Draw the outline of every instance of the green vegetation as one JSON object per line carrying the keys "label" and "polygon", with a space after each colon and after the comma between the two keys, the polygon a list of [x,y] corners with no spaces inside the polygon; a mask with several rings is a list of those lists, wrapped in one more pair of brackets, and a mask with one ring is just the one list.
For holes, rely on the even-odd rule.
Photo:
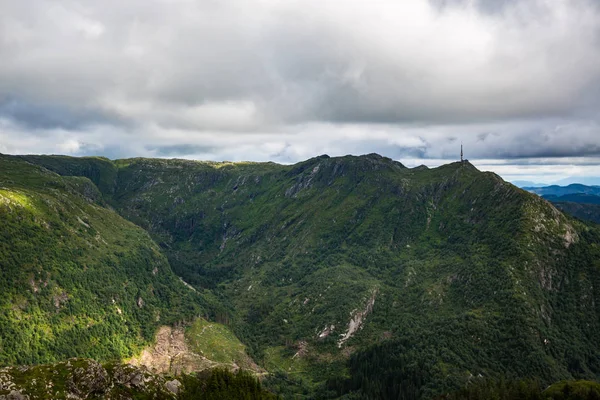
{"label": "green vegetation", "polygon": [[600,195],[595,195],[583,193],[575,193],[573,194],[569,194],[560,196],[556,196],[552,195],[543,196],[545,199],[554,203],[568,202],[577,203],[587,204],[591,204],[600,205]]}
{"label": "green vegetation", "polygon": [[186,331],[186,340],[192,351],[205,357],[214,362],[228,364],[235,364],[242,368],[249,369],[253,367],[253,363],[246,353],[245,347],[233,333],[224,325],[199,318],[198,317]]}
{"label": "green vegetation", "polygon": [[[235,358],[241,348],[229,335],[231,331],[243,342],[253,359],[270,372],[264,386],[290,398],[430,398],[457,390],[478,375],[494,379],[537,379],[543,386],[560,380],[600,378],[600,229],[569,218],[538,197],[514,187],[493,174],[481,172],[468,163],[455,163],[432,169],[410,169],[379,155],[333,158],[322,156],[289,167],[270,163],[216,163],[179,160],[130,159],[117,161],[55,157],[27,157],[28,161],[62,174],[64,178],[39,170],[70,187],[49,192],[56,196],[66,191],[87,199],[85,206],[117,218],[107,207],[146,230],[160,250],[147,237],[127,240],[126,232],[144,233],[130,224],[116,230],[106,225],[100,236],[121,237],[121,252],[126,256],[144,241],[168,269],[163,253],[174,272],[196,288],[196,294],[174,281],[172,288],[200,300],[206,317],[228,328],[209,323],[188,328],[192,338],[209,325],[213,326],[195,346],[218,357]],[[30,183],[20,176],[6,177],[25,186],[10,191],[35,222],[35,212],[48,213],[34,198],[25,197]],[[174,296],[161,312],[161,324],[169,310],[182,318],[192,306]],[[70,226],[86,228],[75,217],[99,231],[103,225],[84,219],[74,207],[64,212]],[[130,350],[156,327],[155,321],[139,318],[140,340],[122,346]],[[102,261],[107,249],[92,253],[86,249],[80,256]],[[11,244],[4,250],[11,256],[33,250]],[[142,313],[135,303],[137,296],[121,297],[129,299],[128,313]],[[128,285],[139,285],[148,274],[131,275]],[[69,235],[69,252],[85,236]],[[12,225],[28,233],[36,230],[19,220]],[[131,271],[150,262],[138,258]],[[146,285],[146,289],[142,299],[152,299]],[[222,343],[211,339],[214,330]],[[17,296],[9,304],[20,304]]]}
{"label": "green vegetation", "polygon": [[596,382],[584,381],[578,381],[574,382],[568,381],[563,381],[554,384],[544,391],[543,394],[545,399],[560,400],[596,400],[600,399],[600,384]]}
{"label": "green vegetation", "polygon": [[520,381],[492,380],[476,378],[465,387],[455,393],[448,395],[440,396],[439,399],[450,400],[564,400],[596,400],[600,399],[600,384],[588,381],[564,381],[556,383],[544,390],[537,381]]}
{"label": "green vegetation", "polygon": [[220,400],[224,399],[249,400],[268,400],[278,398],[262,388],[256,377],[242,370],[235,373],[220,368],[193,375],[185,375],[175,379],[153,374],[144,369],[117,363],[100,364],[95,361],[87,359],[70,359],[64,362],[30,367],[17,367],[0,369],[0,398],[42,400],[86,399],[91,400],[150,400],[154,399],[163,400]]}
{"label": "green vegetation", "polygon": [[141,400],[160,399],[164,400],[177,398],[167,387],[167,379],[151,374],[144,370],[127,365],[113,364],[102,365],[95,361],[86,359],[70,359],[64,362],[30,367],[17,367],[0,369],[0,397],[11,399],[54,400],[63,400],[75,398],[80,398],[93,400],[124,399]]}
{"label": "green vegetation", "polygon": [[90,357],[100,360],[120,359],[132,355],[153,337],[157,326],[187,319],[200,312],[201,300],[182,284],[172,272],[166,259],[147,233],[100,204],[101,195],[95,185],[86,178],[60,176],[14,157],[2,156],[0,162],[0,293],[0,365],[36,364],[62,360],[71,357]]}
{"label": "green vegetation", "polygon": [[596,204],[580,203],[564,201],[553,201],[553,204],[558,208],[564,212],[571,215],[584,221],[589,221],[600,225],[600,204]]}
{"label": "green vegetation", "polygon": [[600,223],[600,187],[596,186],[589,186],[578,184],[574,184],[567,186],[551,186],[535,188],[525,188],[525,190],[535,193],[550,201],[558,208],[564,212],[582,220],[596,223]]}
{"label": "green vegetation", "polygon": [[232,374],[229,370],[217,368],[192,376],[183,376],[184,391],[177,398],[181,400],[219,400],[226,399],[249,400],[274,400],[278,397],[263,389],[259,381],[252,375],[242,370]]}
{"label": "green vegetation", "polygon": [[117,169],[115,165],[109,160],[103,157],[88,157],[76,158],[65,156],[53,156],[49,157],[45,156],[29,155],[18,157],[33,164],[39,165],[62,176],[76,176],[85,177],[91,180],[98,188],[103,193],[112,193],[115,188]]}

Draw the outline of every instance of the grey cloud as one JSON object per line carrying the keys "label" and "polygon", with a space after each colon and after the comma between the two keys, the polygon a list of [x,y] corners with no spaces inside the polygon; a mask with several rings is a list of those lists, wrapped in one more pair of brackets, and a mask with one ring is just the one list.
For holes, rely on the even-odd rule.
{"label": "grey cloud", "polygon": [[428,141],[431,145],[428,149],[427,154],[429,158],[455,158],[457,153],[456,144],[447,144],[439,139],[456,135],[461,138],[469,158],[478,159],[498,159],[502,160],[534,158],[546,159],[570,157],[591,157],[600,156],[600,124],[589,120],[584,121],[560,120],[523,120],[501,123],[446,126],[436,128],[438,132],[429,134]]}
{"label": "grey cloud", "polygon": [[508,159],[499,164],[526,166],[564,166],[568,165],[589,166],[593,166],[600,167],[600,158],[596,157],[567,157],[559,158],[554,157],[550,158],[518,158]]}
{"label": "grey cloud", "polygon": [[122,126],[132,122],[112,113],[107,113],[100,109],[71,106],[70,107],[60,104],[38,104],[26,102],[13,97],[8,96],[0,101],[0,118],[10,119],[16,123],[33,130],[44,129],[53,129],[57,128],[69,130],[76,130],[92,124],[110,124]]}
{"label": "grey cloud", "polygon": [[457,145],[463,141],[469,159],[537,159],[599,156],[600,137],[600,8],[596,0],[502,0],[433,0],[360,2],[311,0],[278,2],[217,1],[94,1],[48,2],[40,0],[0,1],[0,152],[60,152],[78,155],[103,154],[113,157],[143,156],[294,161],[324,153],[332,155],[378,152],[395,159],[450,160],[457,158]]}
{"label": "grey cloud", "polygon": [[495,14],[502,13],[506,8],[514,5],[514,4],[520,0],[478,0],[474,1],[464,0],[430,0],[431,4],[437,7],[441,10],[444,10],[449,7],[464,7],[470,4],[474,3],[478,10],[486,13]]}
{"label": "grey cloud", "polygon": [[212,146],[190,145],[183,144],[183,145],[152,146],[146,146],[147,150],[154,154],[158,157],[175,157],[195,155],[202,154],[210,154],[218,152],[219,148]]}
{"label": "grey cloud", "polygon": [[[549,8],[544,0],[501,1],[502,12],[491,17],[480,10],[490,8],[491,1],[479,1],[477,7],[445,7],[436,13],[426,0],[411,2],[382,1],[373,6],[367,3],[317,2],[252,3],[232,0],[221,2],[110,2],[101,4],[83,0],[71,3],[45,3],[38,0],[27,0],[17,3],[3,0],[0,21],[4,37],[0,44],[0,53],[5,61],[0,67],[0,92],[16,93],[28,104],[53,104],[60,109],[85,108],[90,111],[74,117],[106,113],[128,119],[153,121],[166,127],[187,127],[200,130],[217,127],[230,128],[230,122],[253,130],[285,124],[324,121],[339,123],[459,123],[529,117],[567,116],[598,103],[596,88],[600,74],[600,55],[596,46],[600,15],[588,0],[579,0]],[[160,110],[180,107],[195,108],[231,103],[253,104],[255,115],[237,122],[225,117],[218,121],[163,115]],[[559,24],[565,29],[548,29]],[[418,24],[408,24],[418,18]]]}
{"label": "grey cloud", "polygon": [[491,135],[495,136],[499,136],[497,132],[482,132],[477,135],[477,140],[483,142]]}

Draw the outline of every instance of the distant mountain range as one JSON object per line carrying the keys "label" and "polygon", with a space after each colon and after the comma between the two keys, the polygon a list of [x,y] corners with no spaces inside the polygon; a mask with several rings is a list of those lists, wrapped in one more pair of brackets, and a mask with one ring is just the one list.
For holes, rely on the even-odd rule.
{"label": "distant mountain range", "polygon": [[591,194],[583,193],[574,193],[572,194],[568,194],[560,196],[552,195],[544,195],[543,197],[548,200],[555,202],[570,202],[586,204],[600,204],[600,196]]}
{"label": "distant mountain range", "polygon": [[580,219],[598,223],[600,223],[600,186],[589,186],[581,184],[572,184],[567,186],[560,186],[556,185],[541,187],[524,187],[523,189],[536,194],[551,202],[563,211]]}
{"label": "distant mountain range", "polygon": [[600,177],[569,177],[550,183],[544,183],[525,180],[515,180],[510,182],[516,186],[522,188],[538,188],[552,186],[565,186],[575,184],[579,184],[591,186],[600,186]]}
{"label": "distant mountain range", "polygon": [[542,187],[524,187],[523,189],[541,196],[552,196],[557,197],[561,196],[579,194],[583,194],[595,196],[600,196],[600,186],[588,186],[581,184],[572,184],[567,186],[562,186],[554,185]]}
{"label": "distant mountain range", "polygon": [[600,204],[593,204],[570,202],[557,202],[553,204],[564,212],[580,219],[590,221],[595,223],[600,224]]}
{"label": "distant mountain range", "polygon": [[570,177],[563,179],[553,183],[559,185],[567,185],[575,183],[580,183],[580,184],[593,186],[596,185],[600,185],[600,177]]}

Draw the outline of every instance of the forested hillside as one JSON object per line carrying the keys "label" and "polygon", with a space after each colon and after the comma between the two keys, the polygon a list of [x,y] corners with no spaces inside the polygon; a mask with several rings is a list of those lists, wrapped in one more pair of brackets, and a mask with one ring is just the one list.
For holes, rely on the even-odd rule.
{"label": "forested hillside", "polygon": [[89,178],[102,195],[97,199],[149,232],[177,275],[194,286],[202,298],[210,298],[213,318],[229,326],[248,347],[252,357],[270,373],[265,385],[285,396],[336,398],[429,398],[457,390],[474,377],[536,378],[545,385],[563,379],[598,379],[600,372],[600,296],[600,230],[567,217],[545,200],[517,188],[491,173],[482,173],[466,161],[431,169],[411,169],[379,155],[333,158],[322,156],[289,166],[266,163],[220,163],[173,160],[134,159],[113,161],[93,158],[27,157],[22,158],[65,176],[76,175]]}
{"label": "forested hillside", "polygon": [[568,214],[578,218],[585,221],[589,221],[600,225],[600,204],[579,203],[575,202],[562,201],[552,202],[556,207]]}
{"label": "forested hillside", "polygon": [[600,195],[600,186],[591,186],[580,184],[570,184],[572,185],[562,186],[555,185],[538,187],[524,187],[524,189],[537,194],[541,196],[554,196],[558,197],[570,195],[575,194],[584,194],[592,196],[596,196]]}
{"label": "forested hillside", "polygon": [[174,275],[165,257],[146,232],[104,206],[102,194],[88,178],[61,176],[15,157],[0,156],[0,327],[0,365],[32,364],[61,360],[71,357],[91,357],[98,360],[119,359],[132,355],[152,339],[157,326],[194,318],[202,309],[202,301]]}
{"label": "forested hillside", "polygon": [[545,187],[533,188],[529,187],[524,189],[541,196],[545,199],[552,202],[556,207],[565,212],[582,220],[600,224],[600,187],[596,186],[589,186],[578,184],[573,184],[563,187],[554,185]]}

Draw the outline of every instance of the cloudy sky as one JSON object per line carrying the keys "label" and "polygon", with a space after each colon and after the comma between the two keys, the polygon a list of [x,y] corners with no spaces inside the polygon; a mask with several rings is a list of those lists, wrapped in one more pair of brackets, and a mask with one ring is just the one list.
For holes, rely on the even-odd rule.
{"label": "cloudy sky", "polygon": [[75,155],[104,155],[111,158],[139,156],[294,162],[321,154],[338,155],[377,152],[412,166],[423,164],[434,166],[457,159],[463,141],[467,157],[481,169],[492,170],[507,178],[552,182],[568,177],[600,176],[600,1],[594,0],[105,0],[0,0],[0,153],[55,153]]}

